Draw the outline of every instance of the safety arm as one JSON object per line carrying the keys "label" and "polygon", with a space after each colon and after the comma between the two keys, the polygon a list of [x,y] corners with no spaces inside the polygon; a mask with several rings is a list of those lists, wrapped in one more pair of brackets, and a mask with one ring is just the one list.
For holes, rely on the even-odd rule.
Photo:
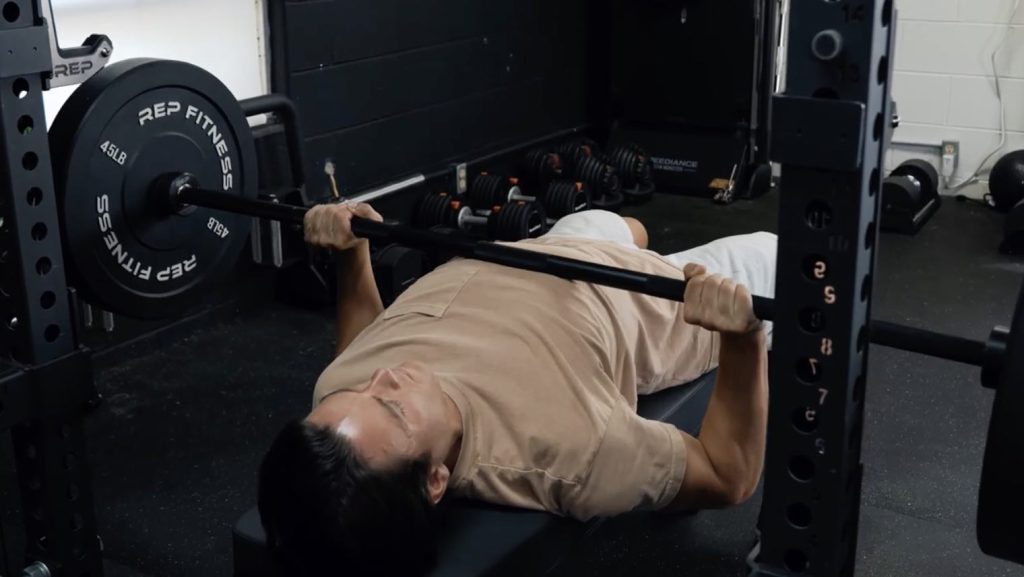
{"label": "safety arm", "polygon": [[687,470],[679,492],[668,508],[688,511],[737,505],[747,500],[755,492],[763,469],[766,443],[768,400],[767,348],[765,335],[760,331],[746,336],[722,336],[716,385],[698,438],[683,434],[687,452]]}
{"label": "safety arm", "polygon": [[355,339],[370,324],[383,312],[384,308],[373,273],[369,241],[364,241],[355,247],[337,254],[337,345],[336,354],[340,355]]}

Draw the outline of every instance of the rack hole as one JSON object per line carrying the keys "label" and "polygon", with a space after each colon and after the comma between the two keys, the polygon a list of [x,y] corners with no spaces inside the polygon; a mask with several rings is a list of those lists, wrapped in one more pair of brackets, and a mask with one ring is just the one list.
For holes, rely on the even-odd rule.
{"label": "rack hole", "polygon": [[828,227],[832,221],[832,212],[830,207],[827,203],[820,201],[813,201],[808,206],[805,218],[809,227],[816,230],[822,230]]}
{"label": "rack hole", "polygon": [[811,525],[812,519],[812,511],[805,503],[794,503],[788,507],[786,513],[788,521],[795,527],[799,529],[806,529]]}
{"label": "rack hole", "polygon": [[37,187],[32,187],[28,192],[26,198],[27,203],[31,206],[37,206],[41,204],[43,197],[43,193],[41,189]]}
{"label": "rack hole", "polygon": [[858,420],[855,424],[851,431],[848,444],[850,452],[854,452],[859,446],[861,439],[863,427],[862,426],[862,421]]}
{"label": "rack hole", "polygon": [[882,14],[882,23],[883,27],[887,27],[891,24],[893,13],[893,0],[886,0],[883,5]]}
{"label": "rack hole", "polygon": [[50,343],[56,342],[60,337],[62,332],[60,327],[57,325],[48,325],[44,330],[44,337],[47,342]]}
{"label": "rack hole", "polygon": [[868,330],[866,326],[862,326],[858,333],[857,342],[857,353],[863,353],[866,348],[868,344]]}
{"label": "rack hole", "polygon": [[42,257],[37,261],[36,266],[37,273],[41,276],[45,276],[51,272],[52,268],[52,261],[46,257]]}
{"label": "rack hole", "polygon": [[880,188],[881,177],[879,168],[876,167],[872,172],[870,176],[869,189],[869,196],[875,196],[878,192]]}
{"label": "rack hole", "polygon": [[792,573],[802,573],[808,568],[808,558],[803,552],[795,549],[791,549],[786,552],[784,556],[785,567]]}
{"label": "rack hole", "polygon": [[799,380],[805,384],[814,384],[821,380],[821,367],[818,358],[805,358],[798,361],[796,367],[796,374]]}
{"label": "rack hole", "polygon": [[23,135],[30,135],[34,128],[34,121],[32,117],[27,115],[24,115],[18,118],[17,126],[18,132]]}
{"label": "rack hole", "polygon": [[20,7],[15,1],[9,1],[4,4],[2,11],[4,19],[10,23],[16,22],[20,16]]}
{"label": "rack hole", "polygon": [[17,78],[14,82],[12,86],[12,90],[15,95],[20,99],[24,99],[28,96],[30,87],[29,83],[26,79],[22,78]]}
{"label": "rack hole", "polygon": [[42,294],[40,298],[40,304],[42,308],[47,310],[51,309],[55,306],[57,298],[55,293],[51,291],[47,291]]}
{"label": "rack hole", "polygon": [[67,497],[70,502],[74,502],[78,500],[80,494],[80,490],[76,484],[73,483],[69,485]]}
{"label": "rack hole", "polygon": [[802,482],[810,482],[815,476],[815,466],[812,460],[803,456],[792,457],[789,463],[789,474],[796,480]]}
{"label": "rack hole", "polygon": [[821,310],[816,308],[804,308],[799,315],[799,320],[801,328],[805,331],[811,334],[816,334],[821,332],[826,328],[825,315]]}
{"label": "rack hole", "polygon": [[34,240],[38,241],[42,241],[47,237],[48,231],[47,226],[43,223],[36,223],[31,230],[31,235]]}
{"label": "rack hole", "polygon": [[794,426],[797,431],[803,434],[813,434],[817,429],[818,425],[814,411],[808,408],[797,408],[792,415],[792,421]]}
{"label": "rack hole", "polygon": [[22,160],[22,165],[25,170],[32,171],[36,169],[39,163],[39,157],[33,152],[28,152],[23,155]]}
{"label": "rack hole", "polygon": [[875,142],[880,141],[884,133],[884,117],[882,113],[878,113],[875,119],[873,133],[873,138]]}
{"label": "rack hole", "polygon": [[861,300],[865,302],[870,298],[872,292],[873,284],[873,279],[871,275],[867,275],[864,279],[862,284],[861,291]]}
{"label": "rack hole", "polygon": [[885,55],[880,60],[879,64],[878,75],[878,81],[879,85],[884,85],[888,79],[888,59]]}
{"label": "rack hole", "polygon": [[866,382],[864,375],[860,375],[855,382],[853,393],[853,402],[858,403],[862,401],[864,397]]}
{"label": "rack hole", "polygon": [[869,250],[873,248],[877,234],[876,230],[876,226],[875,222],[871,222],[868,226],[866,234],[865,243],[865,249]]}

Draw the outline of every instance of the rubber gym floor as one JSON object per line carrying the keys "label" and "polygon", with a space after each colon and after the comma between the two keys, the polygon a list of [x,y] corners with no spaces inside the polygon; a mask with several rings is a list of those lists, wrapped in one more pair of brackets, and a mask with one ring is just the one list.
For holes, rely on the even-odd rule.
{"label": "rubber gym floor", "polygon": [[[99,521],[106,549],[108,572],[112,577],[231,575],[231,526],[255,501],[255,472],[263,452],[283,421],[307,411],[313,382],[331,355],[332,313],[294,310],[265,299],[227,307],[198,324],[103,354],[98,360],[98,386],[108,401],[88,422]],[[986,558],[976,547],[973,528],[980,471],[992,395],[981,388],[977,369],[876,347],[871,352],[864,448],[865,476],[858,568],[861,576],[932,575],[1024,576],[1024,568]],[[1024,272],[1024,262],[997,255],[1002,218],[981,206],[949,201],[918,237],[883,236],[875,293],[875,317],[984,339],[995,324],[1008,324]],[[604,525],[589,547],[560,568],[558,575],[745,576],[744,559],[753,543],[760,498],[738,508],[683,518],[623,518]],[[758,201],[721,208],[699,199],[664,196],[628,213],[648,223],[655,250],[674,252],[727,235],[775,228],[775,195]]]}

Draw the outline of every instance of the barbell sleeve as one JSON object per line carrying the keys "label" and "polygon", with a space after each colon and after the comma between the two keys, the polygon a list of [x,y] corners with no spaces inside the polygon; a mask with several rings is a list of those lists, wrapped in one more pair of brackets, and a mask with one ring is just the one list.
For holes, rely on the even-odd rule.
{"label": "barbell sleeve", "polygon": [[981,367],[985,365],[987,344],[983,342],[882,321],[872,321],[870,328],[870,341],[874,344]]}
{"label": "barbell sleeve", "polygon": [[[361,238],[387,241],[415,248],[433,248],[461,257],[554,276],[568,280],[585,282],[680,302],[684,301],[686,281],[532,251],[508,245],[476,240],[358,218],[352,220],[352,233]],[[887,322],[873,321],[870,326],[869,339],[874,344],[981,367],[985,362],[986,342],[928,331]],[[308,208],[249,199],[217,192],[185,188],[178,192],[178,203],[302,225]],[[773,299],[753,296],[753,308],[756,316],[763,321],[775,321],[775,303]]]}

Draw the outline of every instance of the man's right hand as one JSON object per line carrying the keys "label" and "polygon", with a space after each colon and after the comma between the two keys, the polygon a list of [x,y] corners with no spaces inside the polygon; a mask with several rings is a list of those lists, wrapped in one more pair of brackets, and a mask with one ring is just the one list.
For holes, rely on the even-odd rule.
{"label": "man's right hand", "polygon": [[683,268],[687,284],[684,300],[684,319],[687,323],[724,334],[743,335],[754,333],[762,329],[763,323],[754,315],[752,295],[746,287],[720,275],[708,275],[705,267],[695,264],[690,264]]}
{"label": "man's right hand", "polygon": [[383,221],[383,217],[368,204],[362,203],[342,203],[315,206],[308,211],[304,220],[304,231],[305,241],[312,246],[331,249],[338,251],[346,251],[359,245],[365,241],[355,236],[352,230],[351,222],[354,217],[362,218],[379,222]]}

